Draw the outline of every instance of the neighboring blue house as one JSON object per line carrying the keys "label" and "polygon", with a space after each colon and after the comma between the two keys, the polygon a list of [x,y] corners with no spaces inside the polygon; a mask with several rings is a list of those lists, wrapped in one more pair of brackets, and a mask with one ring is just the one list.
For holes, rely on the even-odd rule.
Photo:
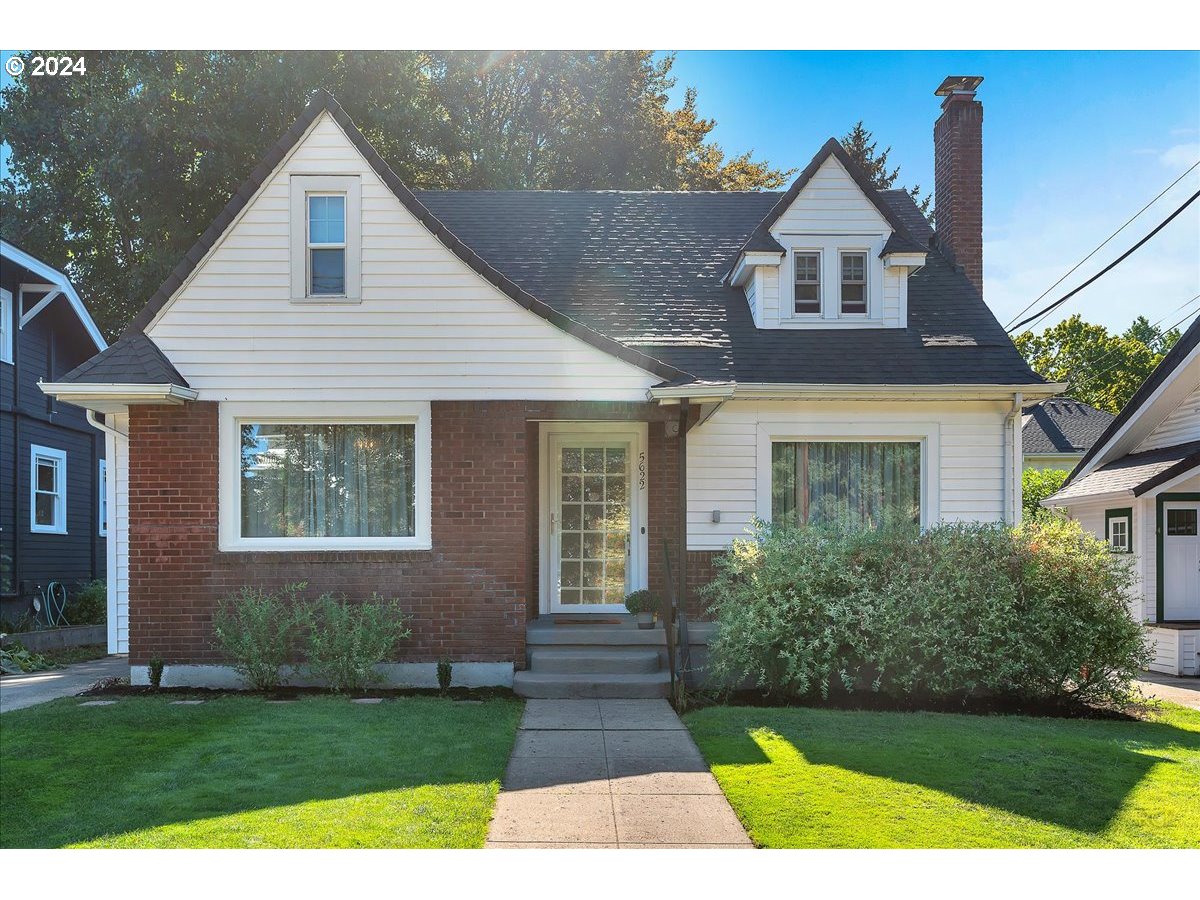
{"label": "neighboring blue house", "polygon": [[107,511],[104,435],[89,424],[84,409],[44,395],[37,382],[54,380],[108,345],[69,280],[59,271],[9,242],[0,241],[0,619],[15,621],[31,608],[31,599],[51,581],[62,582],[70,592],[79,582],[105,577]]}

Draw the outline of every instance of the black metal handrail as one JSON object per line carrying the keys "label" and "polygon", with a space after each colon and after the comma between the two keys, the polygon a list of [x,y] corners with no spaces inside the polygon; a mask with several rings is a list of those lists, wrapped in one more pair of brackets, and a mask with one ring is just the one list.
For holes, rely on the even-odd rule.
{"label": "black metal handrail", "polygon": [[668,665],[671,676],[672,697],[678,696],[677,691],[686,685],[686,675],[690,662],[690,645],[688,635],[686,611],[681,606],[677,595],[668,542],[664,539],[663,548],[667,589],[660,602],[660,615],[666,634]]}

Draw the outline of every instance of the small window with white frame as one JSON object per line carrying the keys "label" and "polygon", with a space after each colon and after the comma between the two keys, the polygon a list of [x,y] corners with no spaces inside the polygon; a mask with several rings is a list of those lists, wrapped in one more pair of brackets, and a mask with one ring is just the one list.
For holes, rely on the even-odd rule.
{"label": "small window with white frame", "polygon": [[103,537],[107,537],[108,529],[108,504],[107,481],[107,459],[99,459],[98,464],[98,534]]}
{"label": "small window with white frame", "polygon": [[67,534],[66,509],[66,475],[67,457],[65,451],[38,445],[31,445],[30,522],[31,532],[62,534]]}
{"label": "small window with white frame", "polygon": [[13,301],[11,292],[0,288],[0,362],[7,363],[13,363],[13,333],[14,329],[13,316]]}
{"label": "small window with white frame", "polygon": [[799,315],[821,315],[821,254],[817,251],[796,250],[793,254],[794,292],[794,314]]}
{"label": "small window with white frame", "polygon": [[290,180],[291,245],[291,266],[292,300],[320,303],[358,302],[361,294],[361,186],[358,176],[295,175]]}
{"label": "small window with white frame", "polygon": [[1105,510],[1106,539],[1110,550],[1117,553],[1132,553],[1132,509]]}
{"label": "small window with white frame", "polygon": [[867,257],[864,251],[847,251],[840,254],[840,310],[842,315],[867,315]]}

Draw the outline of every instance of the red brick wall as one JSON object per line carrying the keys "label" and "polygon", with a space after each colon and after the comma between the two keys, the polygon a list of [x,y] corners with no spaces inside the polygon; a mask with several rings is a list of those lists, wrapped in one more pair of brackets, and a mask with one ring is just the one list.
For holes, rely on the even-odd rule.
{"label": "red brick wall", "polygon": [[526,599],[531,590],[527,521],[526,421],[523,403],[434,403],[432,409],[432,551],[246,552],[222,553],[217,550],[218,422],[216,403],[132,407],[130,421],[130,659],[137,666],[160,654],[169,662],[213,662],[220,658],[211,645],[211,618],[218,599],[247,584],[271,588],[306,580],[312,595],[328,590],[363,599],[375,592],[399,599],[412,616],[413,638],[406,644],[405,661],[433,661],[443,654],[459,661],[523,661]]}
{"label": "red brick wall", "polygon": [[[647,457],[649,496],[648,538],[650,588],[664,591],[663,539],[669,542],[673,566],[678,566],[678,438],[666,436],[665,421],[676,418],[671,411],[643,404],[542,403],[510,402],[432,403],[432,551],[381,551],[219,552],[218,547],[218,408],[215,403],[133,407],[130,420],[130,662],[140,666],[157,654],[174,663],[220,661],[212,644],[211,619],[218,600],[245,585],[274,588],[306,580],[310,596],[328,591],[364,599],[375,593],[399,599],[412,616],[413,637],[406,645],[405,661],[430,662],[445,654],[459,661],[524,661],[524,625],[537,614],[538,419],[649,421]],[[690,553],[688,577],[691,615],[701,612],[694,589],[707,577],[706,554]]]}

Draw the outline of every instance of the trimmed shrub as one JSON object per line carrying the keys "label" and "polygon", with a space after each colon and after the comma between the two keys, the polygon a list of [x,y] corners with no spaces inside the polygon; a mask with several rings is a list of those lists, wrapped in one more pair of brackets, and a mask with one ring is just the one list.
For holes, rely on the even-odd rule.
{"label": "trimmed shrub", "polygon": [[449,691],[452,681],[452,672],[453,668],[452,661],[447,657],[442,657],[437,661],[436,674],[439,687],[441,693],[445,694]]}
{"label": "trimmed shrub", "polygon": [[66,614],[71,625],[96,625],[105,624],[107,619],[107,586],[105,580],[98,579],[88,582],[81,582],[69,598]]}
{"label": "trimmed shrub", "polygon": [[774,529],[762,525],[753,540],[738,541],[718,563],[718,576],[705,592],[720,628],[709,651],[713,674],[730,685],[750,680],[760,689],[800,696],[828,696],[831,690],[872,691],[903,699],[997,698],[1056,703],[1123,703],[1132,696],[1130,681],[1147,660],[1140,628],[1128,614],[1133,577],[1127,562],[1074,523],[1059,517],[1045,517],[1013,529],[1000,525],[942,525],[918,535],[910,531],[843,533],[816,528]]}
{"label": "trimmed shrub", "polygon": [[307,585],[300,583],[287,586],[277,593],[245,586],[234,596],[220,600],[213,621],[214,634],[218,648],[231,660],[235,669],[254,690],[271,691],[284,684],[281,668],[292,657],[305,612],[297,596]]}
{"label": "trimmed shrub", "polygon": [[149,684],[152,690],[156,691],[160,689],[165,663],[162,657],[157,655],[151,658],[149,665],[147,669]]}
{"label": "trimmed shrub", "polygon": [[396,601],[386,601],[376,596],[370,601],[355,604],[325,593],[307,608],[308,626],[307,648],[308,664],[312,674],[326,681],[337,692],[358,692],[381,677],[374,667],[390,658],[395,652],[397,644],[411,634],[400,606]]}

